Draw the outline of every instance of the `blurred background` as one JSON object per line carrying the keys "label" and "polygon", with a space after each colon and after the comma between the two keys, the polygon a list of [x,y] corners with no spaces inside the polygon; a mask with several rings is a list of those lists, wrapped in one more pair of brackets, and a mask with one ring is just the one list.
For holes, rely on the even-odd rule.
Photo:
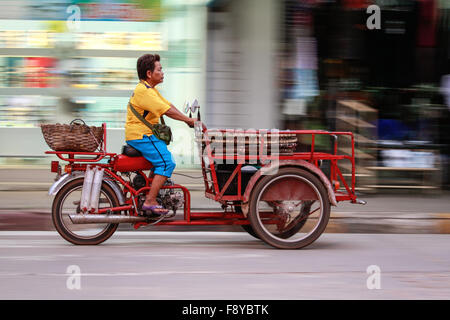
{"label": "blurred background", "polygon": [[[0,164],[4,168],[42,168],[54,159],[43,154],[49,149],[42,136],[39,123],[68,123],[75,118],[80,118],[90,125],[108,124],[108,152],[119,152],[124,142],[124,122],[127,102],[137,83],[136,59],[144,53],[157,53],[161,55],[166,80],[159,86],[164,96],[181,110],[186,101],[199,100],[203,119],[209,127],[232,128],[248,128],[313,129],[351,131],[355,133],[357,152],[357,188],[359,192],[379,193],[395,190],[422,192],[439,192],[450,187],[449,159],[450,101],[450,0],[112,0],[5,0],[0,2]],[[195,169],[199,166],[193,159],[193,133],[186,125],[169,121],[175,132],[175,141],[170,147],[180,169]],[[368,29],[367,22],[374,13],[367,13],[367,8],[374,4],[379,6],[380,29]],[[320,148],[330,148],[330,141],[319,140]],[[352,152],[344,143],[341,152]],[[348,176],[351,168],[343,168]]]}
{"label": "blurred background", "polygon": [[[258,299],[365,298],[448,299],[450,286],[448,245],[450,225],[450,0],[0,0],[0,249],[0,298],[39,299],[139,298],[162,299]],[[125,143],[124,130],[127,103],[138,81],[135,62],[146,53],[159,53],[166,79],[158,86],[164,97],[180,109],[197,98],[207,128],[272,129],[313,129],[354,132],[356,145],[356,192],[359,199],[367,200],[365,207],[344,202],[333,208],[323,238],[302,253],[271,250],[246,235],[207,233],[135,234],[122,233],[105,246],[73,248],[57,235],[51,216],[53,196],[47,194],[57,174],[50,172],[50,161],[59,159],[44,153],[49,150],[39,126],[45,123],[69,123],[78,117],[93,127],[107,123],[107,151],[119,153]],[[175,136],[169,147],[177,163],[173,180],[189,189],[192,212],[223,211],[220,203],[206,199],[193,131],[183,123],[166,119]],[[139,227],[139,231],[245,231],[239,226],[168,226]],[[81,267],[83,291],[69,288],[70,267]],[[382,270],[382,290],[367,290],[369,283],[371,266]],[[316,151],[330,152],[332,140],[316,137]],[[341,137],[338,152],[351,155],[350,140]],[[308,151],[312,140],[299,136],[297,151]],[[344,177],[350,182],[350,163],[339,164]],[[134,230],[132,224],[120,224],[120,231]],[[329,174],[329,163],[323,161],[322,170]]]}

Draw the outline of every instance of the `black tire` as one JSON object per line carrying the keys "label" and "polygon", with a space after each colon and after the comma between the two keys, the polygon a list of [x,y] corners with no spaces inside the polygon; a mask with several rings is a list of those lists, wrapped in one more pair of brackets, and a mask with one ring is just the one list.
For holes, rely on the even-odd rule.
{"label": "black tire", "polygon": [[[278,235],[281,238],[285,238],[285,239],[289,238],[293,235],[295,234],[303,227],[307,220],[307,218],[301,220],[297,223],[292,225],[292,227]],[[253,228],[250,223],[247,225],[241,225],[241,228],[256,239],[261,240],[260,238],[253,229]],[[303,204],[301,210],[301,216],[304,216],[304,212],[306,212],[310,208],[310,204]],[[235,211],[238,213],[242,213],[242,210],[240,206],[235,206]]]}
{"label": "black tire", "polygon": [[[101,232],[91,237],[78,235],[70,230],[68,224],[69,224],[68,219],[63,219],[62,208],[68,195],[77,190],[82,188],[84,179],[76,179],[66,184],[56,195],[52,207],[52,220],[55,227],[59,234],[66,240],[77,245],[96,245],[102,243],[111,237],[118,227],[118,224],[107,223]],[[101,194],[115,207],[120,205],[116,195],[112,188],[108,186],[104,181],[101,188]],[[78,207],[73,213],[79,213]],[[83,225],[73,225],[76,226],[85,226]]]}
{"label": "black tire", "polygon": [[[260,240],[259,236],[255,232],[250,224],[246,225],[241,225],[241,228],[249,234],[255,238],[259,240]],[[234,206],[236,214],[237,213],[242,213],[242,210],[240,202],[237,202],[240,204]]]}
{"label": "black tire", "polygon": [[[259,180],[252,191],[249,204],[249,212],[248,217],[251,223],[252,228],[261,240],[274,247],[282,249],[297,249],[305,247],[312,243],[322,234],[326,227],[330,216],[330,204],[326,188],[320,180],[312,173],[303,169],[292,167],[282,168],[274,175],[268,175]],[[319,206],[320,214],[317,219],[317,223],[311,231],[299,239],[289,239],[293,236],[304,226],[308,215],[302,220],[294,224],[293,227],[276,234],[271,233],[268,229],[269,224],[264,224],[259,216],[258,207],[259,200],[266,189],[273,183],[280,183],[285,178],[287,184],[289,179],[296,179],[308,185],[314,193],[317,198],[314,202],[308,201],[311,199],[298,199],[302,204],[302,208],[299,215],[304,215],[304,210],[312,210],[311,207],[307,208],[309,204],[314,203]]]}
{"label": "black tire", "polygon": [[241,225],[242,229],[246,231],[249,234],[255,238],[260,240],[259,236],[256,233],[253,229],[251,225],[249,224],[247,225]]}

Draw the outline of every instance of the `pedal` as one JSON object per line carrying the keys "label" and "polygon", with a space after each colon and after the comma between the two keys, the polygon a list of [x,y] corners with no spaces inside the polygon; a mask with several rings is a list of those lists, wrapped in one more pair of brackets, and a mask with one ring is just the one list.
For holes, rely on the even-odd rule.
{"label": "pedal", "polygon": [[[150,212],[152,211],[145,211],[145,214],[142,216],[144,216],[148,219],[154,221],[152,220],[156,220],[160,221],[169,219],[174,217],[176,214],[175,212],[164,214],[166,215],[160,215],[152,213]],[[148,214],[146,213],[149,212]],[[143,212],[142,210],[141,212]]]}
{"label": "pedal", "polygon": [[177,213],[172,211],[172,213],[168,213],[167,216],[166,214],[164,219],[169,219],[175,217],[176,214]]}
{"label": "pedal", "polygon": [[154,218],[150,217],[147,218],[147,225],[150,226],[155,225],[164,220],[166,220],[173,217],[174,215],[174,214],[172,215],[154,216]]}
{"label": "pedal", "polygon": [[357,199],[352,203],[362,205],[366,205],[367,203],[368,202],[360,199]]}

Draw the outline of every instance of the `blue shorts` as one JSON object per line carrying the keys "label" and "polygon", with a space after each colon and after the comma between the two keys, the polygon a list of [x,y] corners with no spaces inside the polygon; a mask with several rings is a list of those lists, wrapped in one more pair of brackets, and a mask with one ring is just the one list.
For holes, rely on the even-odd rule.
{"label": "blue shorts", "polygon": [[168,149],[166,144],[152,135],[148,136],[144,135],[143,139],[129,140],[126,141],[130,146],[141,152],[146,159],[152,163],[153,167],[151,170],[156,174],[168,177],[171,177],[173,171],[176,165],[175,161],[172,155]]}

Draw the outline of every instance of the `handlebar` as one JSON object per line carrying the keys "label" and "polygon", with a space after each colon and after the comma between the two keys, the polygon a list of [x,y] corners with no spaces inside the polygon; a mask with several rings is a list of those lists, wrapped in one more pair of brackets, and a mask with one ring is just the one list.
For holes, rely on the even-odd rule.
{"label": "handlebar", "polygon": [[189,111],[189,118],[193,119],[192,114],[193,113],[197,112],[197,121],[194,122],[194,125],[187,125],[191,128],[195,128],[197,122],[202,124],[202,132],[205,132],[207,129],[205,124],[201,122],[200,106],[196,98],[190,107],[188,102],[185,103],[185,107],[184,112],[187,114]]}

